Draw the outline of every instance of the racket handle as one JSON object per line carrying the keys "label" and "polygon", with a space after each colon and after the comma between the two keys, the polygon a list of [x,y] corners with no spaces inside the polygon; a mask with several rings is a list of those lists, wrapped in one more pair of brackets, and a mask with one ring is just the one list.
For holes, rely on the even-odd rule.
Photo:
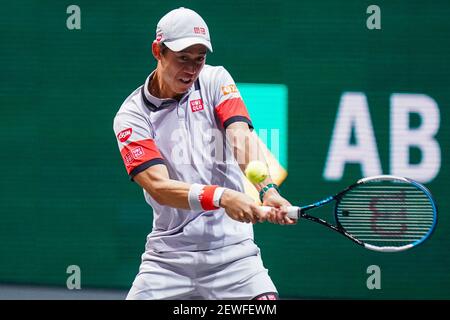
{"label": "racket handle", "polygon": [[[288,207],[287,210],[288,211],[287,216],[292,219],[298,220],[300,216],[300,207],[296,206],[290,206],[292,207]],[[263,211],[268,212],[272,209],[272,207],[266,206],[262,206],[260,207]]]}

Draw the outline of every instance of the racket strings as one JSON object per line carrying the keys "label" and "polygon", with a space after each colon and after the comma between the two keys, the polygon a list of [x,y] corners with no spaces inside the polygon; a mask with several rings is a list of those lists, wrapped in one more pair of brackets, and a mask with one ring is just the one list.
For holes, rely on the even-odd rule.
{"label": "racket strings", "polygon": [[355,237],[366,243],[378,246],[401,246],[410,244],[424,238],[433,226],[435,210],[429,198],[424,192],[413,185],[396,181],[375,182],[359,185],[344,194],[337,206],[337,219],[342,227]]}

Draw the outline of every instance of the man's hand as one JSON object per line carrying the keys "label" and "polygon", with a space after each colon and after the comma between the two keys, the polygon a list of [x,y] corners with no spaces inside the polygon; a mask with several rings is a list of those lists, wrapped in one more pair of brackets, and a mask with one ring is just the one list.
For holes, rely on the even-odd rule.
{"label": "man's hand", "polygon": [[263,206],[267,206],[275,208],[267,214],[267,221],[272,223],[285,225],[286,224],[296,224],[297,220],[289,218],[287,215],[287,207],[292,206],[289,202],[280,195],[276,190],[272,188],[267,191],[264,196]]}
{"label": "man's hand", "polygon": [[235,191],[230,189],[226,189],[223,194],[220,202],[220,206],[224,208],[229,217],[233,219],[241,222],[252,223],[262,222],[266,221],[268,214],[275,214],[275,209],[268,213],[264,212],[254,201],[252,198],[243,193]]}

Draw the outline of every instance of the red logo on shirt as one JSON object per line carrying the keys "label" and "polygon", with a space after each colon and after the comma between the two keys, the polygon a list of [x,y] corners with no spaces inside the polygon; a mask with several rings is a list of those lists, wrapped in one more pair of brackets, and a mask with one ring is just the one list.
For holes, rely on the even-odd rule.
{"label": "red logo on shirt", "polygon": [[190,101],[190,104],[192,112],[195,112],[203,110],[204,108],[202,99],[196,99],[198,100],[194,100]]}
{"label": "red logo on shirt", "polygon": [[123,143],[123,142],[127,141],[130,136],[131,136],[132,132],[132,128],[128,128],[118,133],[117,137],[119,140],[119,141]]}
{"label": "red logo on shirt", "polygon": [[136,159],[140,158],[144,155],[144,151],[142,147],[138,146],[140,147],[135,148],[131,151],[133,154],[134,159]]}
{"label": "red logo on shirt", "polygon": [[124,156],[124,160],[126,164],[126,165],[130,165],[134,160],[134,159],[131,152],[129,152]]}
{"label": "red logo on shirt", "polygon": [[138,159],[145,155],[143,148],[140,146],[133,149],[125,155],[124,159],[126,164],[128,165],[132,163],[135,159]]}

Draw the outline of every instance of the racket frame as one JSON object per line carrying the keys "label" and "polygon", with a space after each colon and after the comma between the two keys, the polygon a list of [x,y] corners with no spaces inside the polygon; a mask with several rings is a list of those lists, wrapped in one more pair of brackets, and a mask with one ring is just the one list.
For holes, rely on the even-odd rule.
{"label": "racket frame", "polygon": [[[373,251],[386,252],[397,252],[406,250],[416,246],[424,242],[435,230],[437,222],[437,205],[430,192],[426,187],[412,179],[390,175],[379,175],[361,179],[354,183],[335,195],[326,198],[306,206],[299,207],[296,213],[296,217],[291,214],[290,217],[296,219],[303,218],[323,225],[338,232],[355,243]],[[365,243],[362,241],[356,238],[348,232],[345,229],[341,224],[338,217],[338,206],[339,202],[344,195],[351,190],[362,184],[374,181],[391,181],[393,180],[397,180],[412,184],[423,192],[428,197],[433,208],[433,223],[430,229],[422,238],[410,244],[398,247],[392,246],[377,246]],[[334,214],[335,226],[322,219],[308,214],[305,212],[325,205],[336,200]]]}

